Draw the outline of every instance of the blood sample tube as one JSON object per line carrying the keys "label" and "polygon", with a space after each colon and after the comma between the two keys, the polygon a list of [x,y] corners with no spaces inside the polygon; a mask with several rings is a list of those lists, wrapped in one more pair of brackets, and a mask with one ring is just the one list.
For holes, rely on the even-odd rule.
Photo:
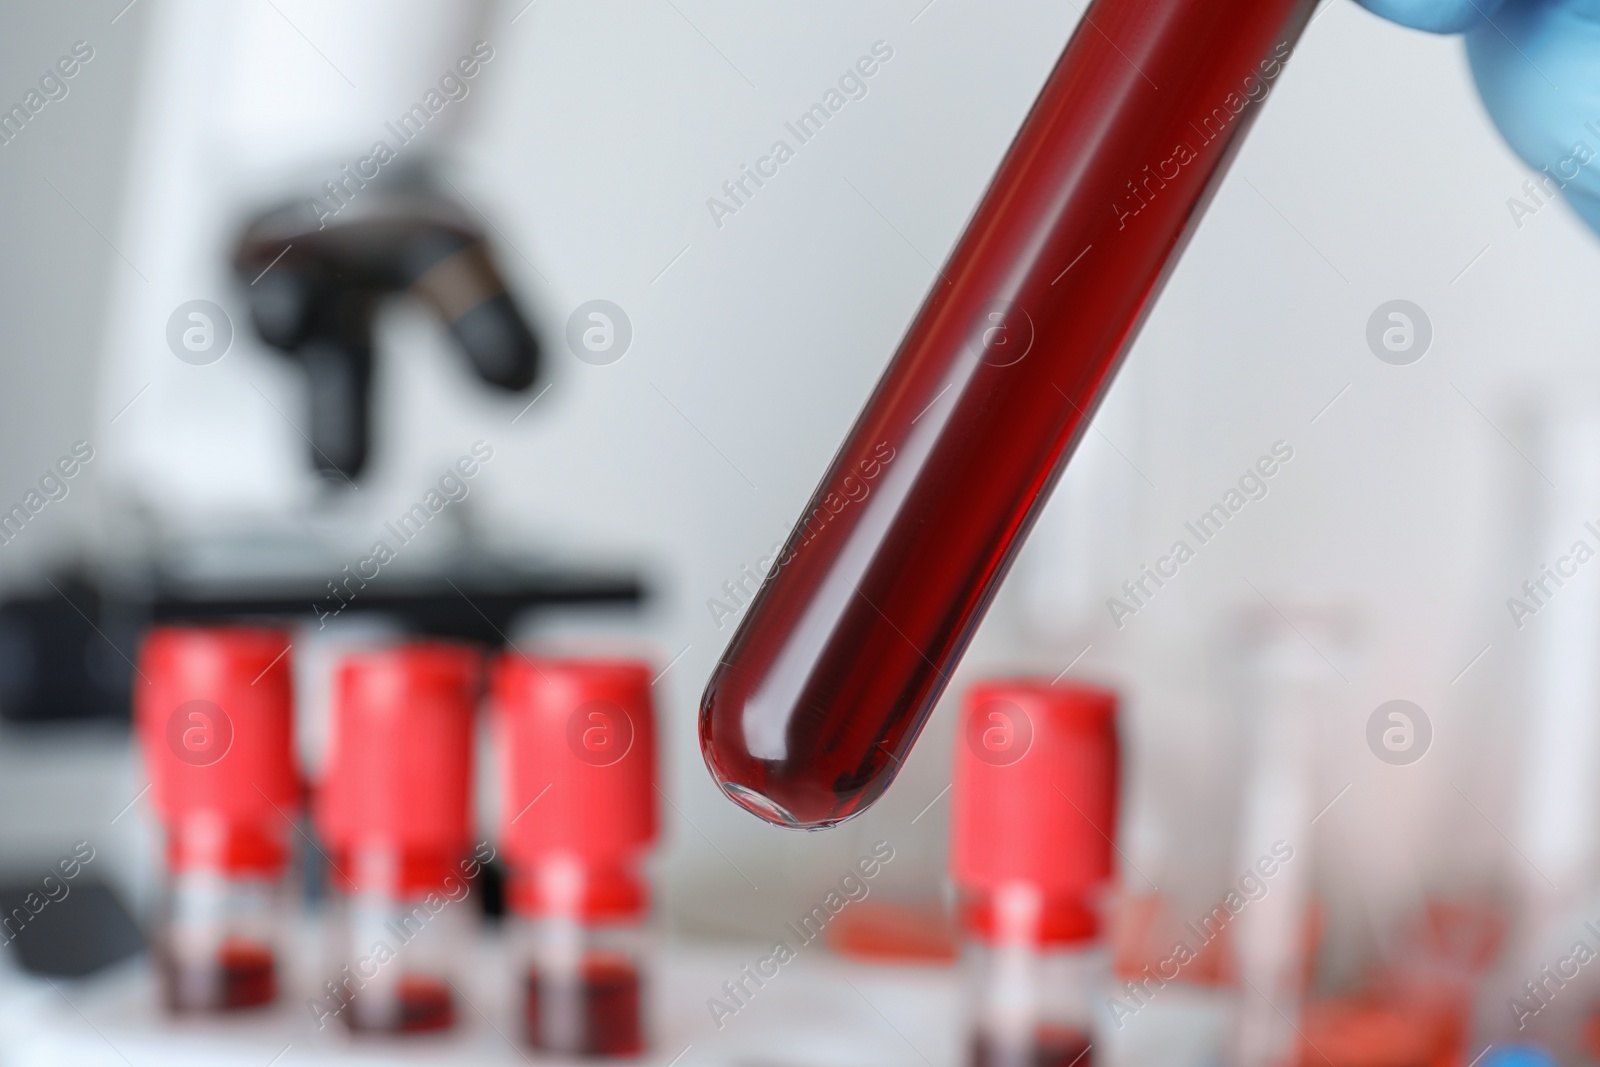
{"label": "blood sample tube", "polygon": [[980,1067],[1091,1067],[1095,1006],[1101,1001],[1110,960],[1102,945],[1101,905],[1112,874],[1112,836],[1115,832],[1118,777],[1115,694],[1099,688],[1034,681],[996,681],[973,686],[964,698],[953,768],[951,869],[960,895],[972,1005],[970,1064]]}
{"label": "blood sample tube", "polygon": [[347,656],[336,670],[328,761],[318,801],[319,828],[329,847],[338,902],[332,930],[339,961],[326,985],[325,1011],[338,1013],[351,1030],[366,1032],[419,1032],[449,1028],[457,1017],[453,984],[460,978],[459,946],[470,939],[474,915],[468,896],[473,728],[482,679],[481,655],[472,647],[441,642],[419,642]]}
{"label": "blood sample tube", "polygon": [[772,823],[814,830],[862,811],[882,793],[913,743],[1151,305],[1312,11],[1314,0],[1094,0],[1078,27],[931,292],[783,548],[709,682],[701,707],[700,739],[710,772],[729,797]]}
{"label": "blood sample tube", "polygon": [[143,642],[134,693],[137,728],[151,785],[151,801],[164,829],[166,875],[154,947],[169,1009],[180,1012],[229,1010],[267,1004],[278,996],[278,958],[285,927],[286,881],[294,819],[300,809],[302,791],[293,756],[292,687],[288,633],[272,629],[173,627],[154,628]]}
{"label": "blood sample tube", "polygon": [[523,1021],[528,1039],[535,1048],[577,1055],[624,1056],[642,1052],[646,1045],[642,995],[649,888],[641,865],[657,834],[654,727],[649,666],[624,660],[534,659],[506,652],[495,663],[491,683],[498,744],[504,760],[501,843],[510,868],[509,897],[514,924],[514,950],[523,997]]}

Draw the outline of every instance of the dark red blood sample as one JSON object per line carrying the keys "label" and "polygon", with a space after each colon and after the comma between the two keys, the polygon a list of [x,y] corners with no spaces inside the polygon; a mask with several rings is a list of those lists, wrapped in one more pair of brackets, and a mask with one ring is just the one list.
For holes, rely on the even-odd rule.
{"label": "dark red blood sample", "polygon": [[167,1003],[170,1010],[178,1012],[226,1010],[265,1005],[275,1000],[277,995],[274,953],[269,947],[254,942],[230,939],[223,944],[215,960],[201,964],[165,956],[162,961]]}
{"label": "dark red blood sample", "polygon": [[612,1056],[631,1055],[644,1050],[641,1016],[641,985],[638,971],[631,962],[620,959],[593,958],[585,961],[574,980],[548,979],[535,968],[529,970],[526,981],[524,1009],[528,1038],[536,1048],[588,1055]]}
{"label": "dark red blood sample", "polygon": [[343,1013],[350,1030],[368,1032],[400,1032],[411,1033],[441,1030],[451,1027],[456,1019],[450,987],[442,980],[428,976],[407,974],[401,978],[396,989],[397,1011],[385,1025],[360,1017],[360,992],[353,998],[350,1008]]}
{"label": "dark red blood sample", "polygon": [[1094,0],[1051,75],[964,234],[766,579],[707,686],[701,710],[700,741],[711,773],[731,799],[777,825],[817,829],[857,814],[879,797],[908,753],[1176,259],[1313,9],[1313,0]]}
{"label": "dark red blood sample", "polygon": [[1091,1043],[1087,1036],[1078,1031],[1064,1028],[1042,1028],[1035,1034],[1035,1040],[1029,1045],[1002,1045],[980,1032],[973,1041],[970,1062],[972,1067],[1092,1067]]}

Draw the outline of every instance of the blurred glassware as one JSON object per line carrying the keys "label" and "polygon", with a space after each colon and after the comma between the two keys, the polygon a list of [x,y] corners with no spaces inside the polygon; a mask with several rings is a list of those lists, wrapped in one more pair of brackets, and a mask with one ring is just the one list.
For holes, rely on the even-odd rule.
{"label": "blurred glassware", "polygon": [[498,656],[492,673],[492,698],[504,789],[500,838],[510,870],[512,951],[525,1037],[536,1048],[553,1052],[600,1056],[632,1056],[647,1049],[650,1038],[645,998],[650,974],[648,918],[651,888],[642,866],[658,834],[656,724],[650,667],[643,661],[530,657],[513,650]]}
{"label": "blurred glassware", "polygon": [[968,1061],[976,1067],[1088,1065],[1102,1014],[1097,1004],[1107,970],[1103,916],[1112,879],[1120,770],[1115,693],[1075,683],[1053,685],[1044,679],[977,682],[964,694],[953,768],[951,873],[960,893],[971,1015]]}
{"label": "blurred glassware", "polygon": [[459,983],[464,979],[459,950],[475,926],[476,911],[465,904],[479,858],[471,853],[471,793],[477,704],[482,688],[482,655],[473,647],[435,642],[416,642],[347,656],[336,673],[330,748],[317,799],[318,826],[330,849],[336,906],[331,945],[336,959],[318,1020],[336,1013],[352,1031],[414,1032],[444,1029],[455,1024]]}
{"label": "blurred glassware", "polygon": [[168,1006],[175,1011],[216,1011],[264,1005],[278,996],[291,838],[301,806],[302,786],[294,760],[290,639],[285,631],[272,629],[159,627],[149,633],[141,651],[135,713],[155,810],[164,827],[167,878],[154,942]]}

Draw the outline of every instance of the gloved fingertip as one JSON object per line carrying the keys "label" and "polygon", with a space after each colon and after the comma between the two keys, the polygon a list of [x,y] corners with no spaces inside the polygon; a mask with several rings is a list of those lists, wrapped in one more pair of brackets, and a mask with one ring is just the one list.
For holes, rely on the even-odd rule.
{"label": "gloved fingertip", "polygon": [[1600,197],[1580,190],[1570,185],[1565,192],[1567,200],[1573,209],[1594,232],[1600,235]]}
{"label": "gloved fingertip", "polygon": [[1457,33],[1471,28],[1494,14],[1506,0],[1356,0],[1365,8],[1375,14],[1407,27],[1434,33]]}

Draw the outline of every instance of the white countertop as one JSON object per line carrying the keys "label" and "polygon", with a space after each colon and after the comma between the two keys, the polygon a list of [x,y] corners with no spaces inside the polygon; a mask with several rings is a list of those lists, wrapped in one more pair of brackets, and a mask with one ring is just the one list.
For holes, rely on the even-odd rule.
{"label": "white countertop", "polygon": [[[317,989],[317,975],[302,968],[289,976],[289,994],[276,1006],[225,1018],[174,1019],[160,1010],[154,973],[143,956],[87,980],[50,982],[0,969],[0,1065],[6,1067],[302,1067],[327,1064],[470,1063],[479,1066],[574,1062],[532,1052],[519,1043],[503,949],[487,936],[474,950],[475,970],[460,986],[468,1003],[451,1033],[399,1038],[353,1036],[335,1022],[320,1031],[306,1003]],[[953,968],[873,966],[842,960],[819,947],[802,951],[718,1029],[706,1002],[766,951],[765,945],[725,946],[668,945],[657,957],[658,968],[649,993],[654,1014],[653,1050],[630,1063],[646,1067],[955,1067],[961,1063],[963,1014],[958,972]],[[1219,995],[1171,987],[1124,1030],[1103,1036],[1096,1064],[1201,1065],[1214,1062],[1225,1014]]]}

